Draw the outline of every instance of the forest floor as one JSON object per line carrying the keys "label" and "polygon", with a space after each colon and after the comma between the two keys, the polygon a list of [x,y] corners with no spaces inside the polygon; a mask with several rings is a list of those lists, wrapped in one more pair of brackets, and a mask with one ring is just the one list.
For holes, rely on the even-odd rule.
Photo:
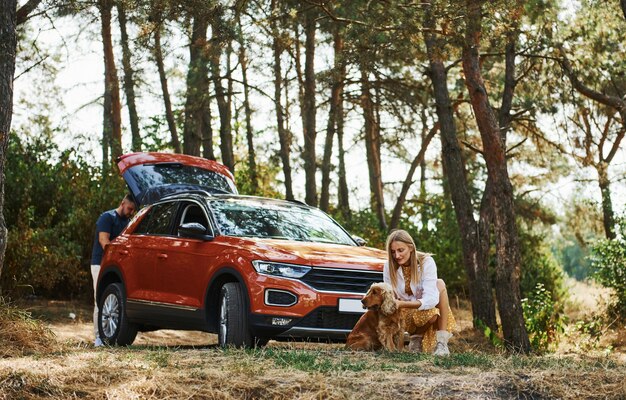
{"label": "forest floor", "polygon": [[27,352],[4,350],[0,339],[0,399],[78,398],[111,399],[183,399],[196,398],[229,399],[257,398],[344,399],[430,398],[465,399],[515,398],[526,399],[626,399],[626,332],[624,328],[605,330],[597,339],[581,332],[580,320],[593,321],[592,312],[602,309],[607,292],[586,284],[570,282],[572,294],[566,309],[570,322],[556,351],[548,354],[527,356],[507,354],[494,348],[482,336],[471,329],[471,315],[465,302],[451,301],[460,326],[450,344],[451,357],[437,358],[429,355],[406,353],[367,353],[346,351],[341,344],[270,342],[265,348],[252,350],[222,349],[216,346],[216,336],[201,332],[163,331],[140,333],[133,346],[126,348],[92,347],[91,308],[83,303],[37,300],[19,304],[44,322],[53,336],[47,349]]}

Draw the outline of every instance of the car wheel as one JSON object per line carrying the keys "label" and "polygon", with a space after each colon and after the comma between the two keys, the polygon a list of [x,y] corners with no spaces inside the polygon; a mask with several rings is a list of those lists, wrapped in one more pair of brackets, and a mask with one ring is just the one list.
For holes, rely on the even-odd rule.
{"label": "car wheel", "polygon": [[241,284],[234,282],[223,285],[220,294],[218,342],[220,346],[250,347],[252,344],[252,337],[248,329],[246,307],[244,294]]}
{"label": "car wheel", "polygon": [[98,328],[101,340],[106,344],[111,345],[124,346],[132,344],[136,337],[137,333],[137,329],[136,325],[129,322],[126,313],[126,301],[122,284],[118,283],[113,283],[106,287],[100,299],[98,317]]}

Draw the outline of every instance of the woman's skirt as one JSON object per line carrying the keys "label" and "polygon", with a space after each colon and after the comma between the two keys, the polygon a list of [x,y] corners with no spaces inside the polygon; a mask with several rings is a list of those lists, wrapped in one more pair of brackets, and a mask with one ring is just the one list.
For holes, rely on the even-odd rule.
{"label": "woman's skirt", "polygon": [[[411,335],[417,334],[417,332],[429,322],[434,315],[439,316],[441,311],[436,307],[428,310],[421,310],[406,308],[402,308],[402,315],[405,325],[405,330]],[[437,323],[430,325],[423,334],[422,346],[423,352],[429,353],[434,350],[436,343],[436,339]],[[456,328],[456,322],[449,306],[448,307],[448,318],[446,330],[451,333]]]}

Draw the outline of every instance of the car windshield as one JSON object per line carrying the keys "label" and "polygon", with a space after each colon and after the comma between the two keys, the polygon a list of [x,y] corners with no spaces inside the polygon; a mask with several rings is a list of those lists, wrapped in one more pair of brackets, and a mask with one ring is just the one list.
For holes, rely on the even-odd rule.
{"label": "car windshield", "polygon": [[353,239],[336,223],[324,213],[316,209],[287,204],[257,201],[245,199],[228,199],[226,200],[213,200],[209,202],[217,224],[224,235],[242,237],[248,237],[267,238],[350,245],[355,246]]}
{"label": "car windshield", "polygon": [[183,165],[179,163],[161,163],[163,164],[143,165],[137,165],[129,169],[129,173],[133,176],[137,183],[141,192],[145,193],[148,189],[169,184],[182,184],[195,185],[207,188],[216,189],[228,193],[234,193],[235,191],[227,179],[222,175],[216,172],[196,167]]}

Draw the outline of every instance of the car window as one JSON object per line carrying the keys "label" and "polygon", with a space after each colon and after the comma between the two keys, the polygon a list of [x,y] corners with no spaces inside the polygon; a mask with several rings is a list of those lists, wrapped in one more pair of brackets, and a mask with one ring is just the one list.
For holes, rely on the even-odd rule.
{"label": "car window", "polygon": [[172,228],[172,221],[176,211],[178,203],[174,202],[168,202],[166,203],[158,204],[153,207],[149,216],[150,220],[147,227],[147,233],[155,235],[167,235],[171,234]]}
{"label": "car window", "polygon": [[324,213],[314,208],[309,208],[279,203],[270,203],[238,199],[230,199],[228,200],[214,200],[209,203],[217,224],[222,234],[230,236],[268,238],[351,245],[355,245],[354,241],[340,226]]}
{"label": "car window", "polygon": [[208,220],[204,211],[199,205],[195,203],[190,202],[183,204],[182,209],[180,221],[179,225],[186,223],[196,222],[208,228],[209,226]]}
{"label": "car window", "polygon": [[164,164],[144,165],[136,165],[129,169],[129,172],[137,182],[140,191],[145,193],[148,189],[164,185],[179,184],[197,185],[197,186],[215,189],[229,193],[235,192],[228,179],[216,172],[196,167],[183,165],[178,163],[162,163]]}
{"label": "car window", "polygon": [[146,234],[148,231],[148,227],[149,223],[152,213],[153,209],[149,209],[148,211],[144,211],[145,215],[141,221],[137,226],[133,232],[133,234]]}

